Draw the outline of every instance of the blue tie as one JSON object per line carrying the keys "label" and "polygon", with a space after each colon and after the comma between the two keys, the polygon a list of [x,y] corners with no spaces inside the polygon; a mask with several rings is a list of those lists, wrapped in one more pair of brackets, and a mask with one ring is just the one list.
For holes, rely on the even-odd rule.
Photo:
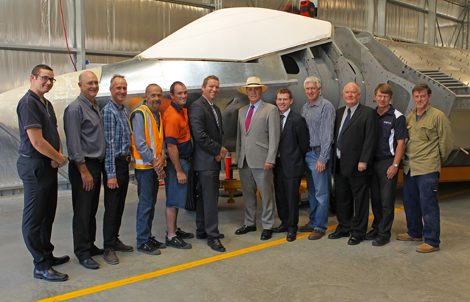
{"label": "blue tie", "polygon": [[352,109],[348,108],[348,112],[346,117],[345,119],[339,135],[337,145],[338,150],[341,151],[341,139],[344,131],[350,119],[351,115],[351,110]]}

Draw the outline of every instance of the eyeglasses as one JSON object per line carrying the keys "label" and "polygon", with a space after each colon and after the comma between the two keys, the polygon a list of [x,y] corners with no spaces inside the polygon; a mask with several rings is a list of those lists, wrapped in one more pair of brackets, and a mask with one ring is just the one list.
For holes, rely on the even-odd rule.
{"label": "eyeglasses", "polygon": [[34,75],[40,78],[46,82],[49,81],[51,81],[51,83],[55,83],[56,81],[56,79],[54,78],[50,78],[46,76],[42,76],[35,74]]}

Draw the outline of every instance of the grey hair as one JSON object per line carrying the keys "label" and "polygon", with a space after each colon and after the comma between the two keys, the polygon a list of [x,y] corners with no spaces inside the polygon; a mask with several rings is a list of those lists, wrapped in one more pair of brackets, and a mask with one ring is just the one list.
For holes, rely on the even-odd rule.
{"label": "grey hair", "polygon": [[310,76],[306,78],[304,82],[304,89],[307,83],[315,83],[317,87],[317,88],[321,88],[321,80],[318,78],[314,76]]}
{"label": "grey hair", "polygon": [[110,81],[110,88],[112,88],[114,79],[117,78],[121,78],[125,80],[125,76],[117,74],[113,75],[113,76]]}
{"label": "grey hair", "polygon": [[345,92],[346,86],[350,84],[354,84],[357,89],[358,93],[361,93],[361,90],[358,84],[354,82],[350,82],[346,84],[343,89],[343,93]]}

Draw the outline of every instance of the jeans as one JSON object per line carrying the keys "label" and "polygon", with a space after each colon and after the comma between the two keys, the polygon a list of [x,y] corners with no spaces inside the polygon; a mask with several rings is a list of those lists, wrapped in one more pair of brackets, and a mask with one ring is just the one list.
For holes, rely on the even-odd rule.
{"label": "jeans", "polygon": [[180,159],[181,167],[183,171],[187,178],[187,182],[185,184],[181,184],[178,182],[177,173],[175,168],[171,160],[167,160],[166,175],[165,181],[166,201],[166,207],[172,207],[181,209],[185,208],[188,190],[189,180],[190,174],[189,176],[190,162],[186,159]]}
{"label": "jeans", "polygon": [[155,207],[159,186],[159,180],[156,172],[152,169],[135,169],[135,175],[138,182],[138,194],[139,200],[138,204],[136,221],[137,243],[137,247],[139,247],[150,240],[148,239],[152,236],[151,231],[155,211]]}
{"label": "jeans", "polygon": [[414,176],[410,176],[411,170],[408,175],[404,173],[404,177],[403,181],[404,191],[403,202],[407,221],[408,235],[415,238],[419,238],[424,237],[424,242],[434,247],[439,247],[440,241],[440,213],[438,201],[438,192],[439,172],[435,172],[423,175]]}
{"label": "jeans", "polygon": [[309,216],[309,221],[308,225],[320,231],[325,232],[327,228],[329,201],[329,193],[331,174],[331,157],[327,162],[325,170],[321,173],[318,173],[315,167],[321,151],[309,151],[306,156],[307,169],[306,173],[307,177],[307,187],[311,212]]}

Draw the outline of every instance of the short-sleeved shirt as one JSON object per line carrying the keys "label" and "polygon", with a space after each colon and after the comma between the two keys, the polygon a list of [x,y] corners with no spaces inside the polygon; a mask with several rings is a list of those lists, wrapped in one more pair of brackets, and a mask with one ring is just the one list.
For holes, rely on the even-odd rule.
{"label": "short-sleeved shirt", "polygon": [[379,122],[379,132],[377,149],[375,157],[380,158],[390,156],[395,156],[395,152],[397,145],[397,141],[407,139],[408,135],[406,127],[406,120],[403,114],[392,106],[387,110],[388,111],[381,115],[377,113]]}
{"label": "short-sleeved shirt", "polygon": [[177,146],[179,154],[180,159],[184,159],[189,158],[192,154],[193,149],[192,148],[189,124],[189,120],[186,108],[180,108],[176,103],[172,102],[163,115],[162,119],[165,138],[165,143],[169,143]]}
{"label": "short-sleeved shirt", "polygon": [[40,100],[39,96],[29,89],[28,91],[21,99],[18,104],[17,109],[20,137],[21,141],[19,151],[20,155],[36,158],[47,158],[47,157],[38,152],[32,145],[27,134],[26,130],[33,128],[41,129],[43,137],[56,151],[59,151],[60,145],[60,138],[57,129],[57,119],[52,105],[48,100],[44,98],[44,103]]}

